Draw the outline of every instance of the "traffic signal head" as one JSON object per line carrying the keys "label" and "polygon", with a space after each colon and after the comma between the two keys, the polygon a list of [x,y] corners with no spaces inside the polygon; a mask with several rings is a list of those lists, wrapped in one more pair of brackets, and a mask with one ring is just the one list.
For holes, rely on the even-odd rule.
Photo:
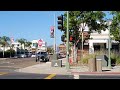
{"label": "traffic signal head", "polygon": [[63,15],[59,16],[58,17],[58,29],[64,30],[63,29]]}
{"label": "traffic signal head", "polygon": [[65,40],[65,35],[62,35],[61,37],[61,41],[64,42]]}

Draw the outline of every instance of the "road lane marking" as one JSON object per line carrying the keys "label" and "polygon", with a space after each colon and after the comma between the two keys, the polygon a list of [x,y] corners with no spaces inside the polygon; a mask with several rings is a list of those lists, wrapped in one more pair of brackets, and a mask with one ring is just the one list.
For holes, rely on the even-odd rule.
{"label": "road lane marking", "polygon": [[9,74],[6,72],[0,72],[0,75]]}
{"label": "road lane marking", "polygon": [[57,75],[55,74],[51,74],[44,79],[51,79],[55,76]]}
{"label": "road lane marking", "polygon": [[78,75],[74,75],[74,79],[79,79],[81,77]]}

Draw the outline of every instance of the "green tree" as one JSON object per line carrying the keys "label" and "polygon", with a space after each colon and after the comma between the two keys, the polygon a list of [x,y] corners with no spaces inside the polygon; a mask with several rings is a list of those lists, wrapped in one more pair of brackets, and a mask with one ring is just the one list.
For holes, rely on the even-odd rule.
{"label": "green tree", "polygon": [[32,42],[28,41],[25,42],[25,47],[28,47],[29,49],[30,50]]}
{"label": "green tree", "polygon": [[48,47],[47,50],[48,53],[53,53],[54,49],[53,51],[53,48]]}
{"label": "green tree", "polygon": [[112,22],[110,26],[110,34],[114,36],[113,37],[112,39],[119,42],[119,54],[120,52],[120,11],[111,11],[110,14],[113,15]]}
{"label": "green tree", "polygon": [[[25,53],[25,44],[27,40],[23,38],[16,40],[21,44],[21,48],[20,53],[21,55],[21,50],[24,49],[24,55]],[[24,48],[22,48],[22,45],[24,45]]]}
{"label": "green tree", "polygon": [[0,43],[3,47],[3,56],[4,58],[5,47],[8,46],[9,46],[10,38],[6,36],[4,36],[0,38]]}
{"label": "green tree", "polygon": [[10,59],[11,57],[11,56],[14,50],[13,47],[14,49],[14,45],[12,44],[10,44]]}
{"label": "green tree", "polygon": [[[100,34],[101,30],[106,30],[107,26],[108,25],[105,25],[106,20],[105,22],[104,17],[106,16],[105,12],[101,11],[69,11],[69,33],[70,35],[74,35],[76,39],[76,41],[80,40],[81,42],[81,37],[79,29],[81,28],[81,31],[85,31],[84,30],[87,25],[89,28],[89,33],[93,32],[91,31],[93,30],[98,31]],[[67,14],[65,11],[64,16],[64,28],[65,29],[61,30],[65,36],[66,37],[67,21]],[[84,38],[87,39],[85,38],[89,39],[89,37]]]}

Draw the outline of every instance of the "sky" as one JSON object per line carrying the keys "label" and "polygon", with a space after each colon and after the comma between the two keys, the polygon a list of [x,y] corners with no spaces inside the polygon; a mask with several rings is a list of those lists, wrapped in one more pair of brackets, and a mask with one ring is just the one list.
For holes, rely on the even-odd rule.
{"label": "sky", "polygon": [[64,11],[0,11],[0,36],[4,36],[13,37],[15,41],[17,39],[23,38],[28,39],[26,40],[30,41],[38,39],[42,39],[47,42],[48,45],[53,45],[54,41],[54,39],[52,38],[50,38],[50,27],[54,25],[54,15],[56,15],[56,44],[58,45],[63,42],[61,42],[61,37],[62,33],[61,31],[57,29],[57,16],[58,16],[64,13]]}
{"label": "sky", "polygon": [[[13,37],[14,39],[14,40],[22,38],[27,39],[29,41],[35,40],[38,39],[42,39],[47,42],[47,45],[53,45],[54,43],[54,39],[52,38],[50,38],[50,27],[54,25],[54,13],[56,16],[56,44],[58,45],[62,43],[61,41],[61,37],[62,33],[61,31],[57,29],[57,16],[58,16],[64,13],[66,11],[0,11],[0,36],[4,36]],[[107,18],[111,18],[111,16],[107,14]]]}

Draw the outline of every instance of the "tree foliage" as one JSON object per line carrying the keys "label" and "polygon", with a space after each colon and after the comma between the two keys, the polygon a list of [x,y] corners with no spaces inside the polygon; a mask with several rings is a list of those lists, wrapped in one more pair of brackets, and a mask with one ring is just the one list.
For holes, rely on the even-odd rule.
{"label": "tree foliage", "polygon": [[2,36],[1,38],[0,36],[0,43],[3,47],[3,56],[4,58],[5,47],[8,46],[9,46],[10,42],[10,38],[6,36]]}
{"label": "tree foliage", "polygon": [[[106,15],[104,12],[100,11],[69,11],[69,33],[70,35],[74,35],[76,38],[76,40],[82,39],[81,38],[80,34],[79,36],[80,32],[79,30],[81,27],[81,31],[85,31],[84,30],[87,25],[89,28],[89,33],[93,32],[91,31],[93,30],[98,31],[100,34],[101,30],[106,30],[107,26],[108,25],[105,25],[106,20],[105,22],[104,18]],[[64,16],[64,30],[62,30],[63,33],[66,37],[67,22],[67,14],[65,11]],[[80,25],[82,24],[84,23],[84,25]]]}
{"label": "tree foliage", "polygon": [[32,43],[33,42],[27,41],[26,40],[25,45],[26,47],[30,47]]}
{"label": "tree foliage", "polygon": [[0,44],[4,47],[8,45],[9,45],[10,38],[6,36],[2,36],[0,39]]}
{"label": "tree foliage", "polygon": [[120,42],[120,11],[113,11],[109,12],[113,15],[112,24],[111,22],[110,29],[111,35],[113,35],[113,39]]}
{"label": "tree foliage", "polygon": [[27,40],[23,38],[17,40],[21,45],[21,47],[20,54],[22,50],[22,45],[24,45],[24,55],[25,53],[25,44]]}

